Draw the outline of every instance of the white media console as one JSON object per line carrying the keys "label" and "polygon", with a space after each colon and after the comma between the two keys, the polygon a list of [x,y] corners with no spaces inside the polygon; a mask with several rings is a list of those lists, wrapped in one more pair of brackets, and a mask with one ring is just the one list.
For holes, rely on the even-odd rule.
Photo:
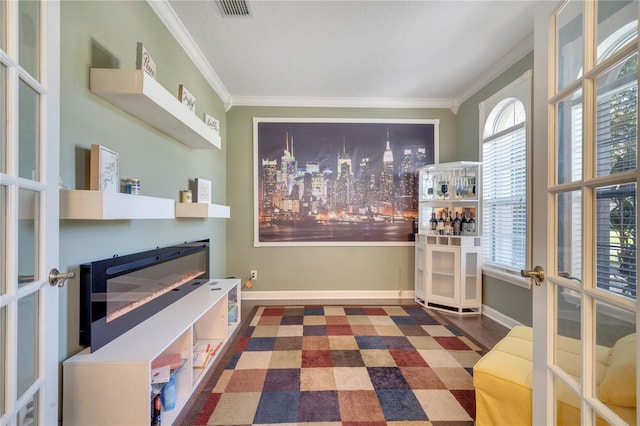
{"label": "white media console", "polygon": [[[88,348],[63,362],[63,404],[62,423],[68,425],[150,425],[153,400],[151,380],[152,362],[161,356],[179,354],[184,363],[175,373],[176,398],[174,410],[168,411],[162,410],[161,417],[162,424],[172,424],[225,347],[240,322],[241,284],[240,279],[213,279],[94,352]],[[199,343],[210,343],[212,349],[219,348],[203,368],[194,368],[192,363],[193,349]]]}

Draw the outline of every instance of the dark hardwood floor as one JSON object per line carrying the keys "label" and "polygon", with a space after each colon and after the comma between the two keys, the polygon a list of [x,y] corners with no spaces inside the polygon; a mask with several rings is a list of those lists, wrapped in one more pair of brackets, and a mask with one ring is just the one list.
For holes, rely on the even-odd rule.
{"label": "dark hardwood floor", "polygon": [[[497,322],[483,315],[467,315],[461,316],[454,313],[439,311],[434,311],[448,320],[462,331],[487,348],[490,349],[508,333],[509,329]],[[279,306],[284,305],[308,305],[312,304],[343,305],[373,305],[400,304],[415,303],[410,299],[383,299],[361,300],[333,300],[260,300],[256,301],[252,300],[242,300],[242,321],[246,321],[255,306],[275,305]]]}

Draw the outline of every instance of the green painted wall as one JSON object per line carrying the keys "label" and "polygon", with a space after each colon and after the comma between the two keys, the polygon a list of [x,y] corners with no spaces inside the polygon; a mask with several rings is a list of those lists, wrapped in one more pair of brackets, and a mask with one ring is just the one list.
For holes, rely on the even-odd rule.
{"label": "green painted wall", "polygon": [[[413,247],[253,247],[253,117],[362,118],[412,118],[440,120],[440,162],[478,159],[478,103],[532,67],[532,54],[526,57],[461,105],[457,115],[446,109],[309,108],[259,107],[234,107],[225,114],[223,103],[146,2],[114,1],[62,1],[61,64],[61,177],[69,189],[88,189],[89,150],[92,143],[105,145],[120,154],[120,177],[140,177],[144,195],[175,199],[195,176],[213,181],[212,202],[231,205],[231,219],[183,220],[81,221],[62,220],[60,232],[60,269],[77,271],[81,263],[184,241],[206,238],[212,239],[211,262],[213,276],[237,276],[246,279],[251,268],[259,270],[259,279],[251,291],[384,290],[411,290],[413,286]],[[89,92],[89,68],[94,67],[133,69],[135,65],[136,44],[143,41],[158,66],[157,81],[177,96],[178,84],[185,84],[197,99],[196,114],[201,117],[207,112],[220,120],[223,150],[191,150]],[[494,280],[485,279],[484,297],[486,304],[524,323],[530,323],[531,292]],[[77,352],[79,280],[69,281],[61,293],[60,315],[61,323],[60,360]]]}
{"label": "green painted wall", "polygon": [[323,108],[243,107],[234,107],[227,113],[228,137],[227,192],[232,214],[228,222],[227,257],[227,270],[230,275],[247,279],[251,269],[258,269],[258,280],[250,291],[386,290],[413,290],[414,264],[413,246],[395,247],[253,247],[253,172],[253,117],[354,118],[389,118],[440,119],[440,161],[453,161],[455,157],[455,116],[449,109],[372,109]]}
{"label": "green painted wall", "polygon": [[[457,160],[465,160],[476,161],[480,158],[479,151],[480,142],[479,129],[479,104],[520,77],[528,70],[533,70],[533,51],[517,62],[498,77],[489,83],[464,102],[460,107],[457,114],[456,132],[457,136]],[[532,291],[491,277],[483,275],[483,304],[488,306],[515,320],[527,325],[532,325]]]}
{"label": "green painted wall", "polygon": [[[60,168],[63,182],[69,189],[88,189],[89,151],[92,143],[100,144],[120,153],[120,178],[136,177],[141,179],[142,194],[178,200],[179,190],[188,188],[189,180],[197,176],[213,181],[212,202],[226,205],[226,121],[223,103],[146,2],[140,1],[61,1],[61,139]],[[205,112],[220,120],[223,150],[192,150],[112,105],[89,91],[89,69],[93,67],[135,69],[137,41],[144,43],[157,64],[157,80],[170,92],[177,96],[179,84],[184,84],[197,99],[196,113],[201,119]],[[78,271],[82,263],[186,241],[211,238],[211,276],[226,276],[226,221],[222,219],[175,219],[177,220],[60,221],[60,270]],[[79,282],[77,278],[66,283],[61,293],[60,313],[61,323],[60,358],[64,359],[78,351],[78,314]]]}

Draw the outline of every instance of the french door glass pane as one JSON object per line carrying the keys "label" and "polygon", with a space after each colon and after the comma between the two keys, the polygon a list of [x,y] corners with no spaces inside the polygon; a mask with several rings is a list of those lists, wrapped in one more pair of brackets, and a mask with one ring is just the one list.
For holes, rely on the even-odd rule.
{"label": "french door glass pane", "polygon": [[0,185],[0,272],[0,296],[6,293],[6,272],[7,236],[7,197],[7,190],[6,186]]}
{"label": "french door glass pane", "polygon": [[637,223],[636,216],[636,183],[603,187],[596,190],[596,280],[597,287],[609,292],[633,299],[637,298],[636,272],[637,268],[636,245]]}
{"label": "french door glass pane", "polygon": [[38,407],[39,403],[39,392],[36,392],[26,405],[19,409],[17,415],[17,426],[33,426],[39,424],[38,419],[38,415],[39,411]]}
{"label": "french door glass pane", "polygon": [[578,90],[570,95],[565,99],[558,103],[557,108],[557,152],[556,179],[558,184],[576,181],[582,179],[582,154],[583,150],[582,139],[583,108],[582,107],[582,90]]}
{"label": "french door glass pane", "polygon": [[581,381],[580,357],[582,353],[581,344],[581,330],[580,326],[581,314],[581,298],[579,293],[569,288],[561,286],[557,286],[556,320],[557,324],[555,340],[555,363],[567,373],[575,378],[576,380]]}
{"label": "french door glass pane", "polygon": [[38,243],[37,227],[38,205],[38,192],[21,189],[19,193],[18,220],[17,236],[18,246],[18,288],[38,279],[37,274],[37,263]]}
{"label": "french door glass pane", "polygon": [[630,425],[637,425],[637,415],[635,409],[621,409],[621,406],[626,407],[635,406],[635,385],[637,377],[636,364],[635,313],[618,308],[605,302],[596,301],[596,336],[595,361],[609,365],[607,372],[602,379],[598,381],[597,373],[603,369],[597,365],[593,370],[596,389],[595,395],[608,405]]}
{"label": "french door glass pane", "polygon": [[608,57],[627,43],[637,34],[638,7],[636,2],[628,1],[600,1],[597,5],[597,28],[598,62],[600,62]]}
{"label": "french door glass pane", "polygon": [[0,4],[0,49],[4,51],[8,50],[7,49],[6,44],[6,30],[7,26],[6,15],[7,14],[6,7],[8,2],[2,1]]}
{"label": "french door glass pane", "polygon": [[17,347],[17,395],[19,399],[24,393],[35,381],[38,375],[38,358],[39,344],[38,340],[39,294],[37,291],[18,300]]}
{"label": "french door glass pane", "polygon": [[581,207],[582,196],[580,191],[573,191],[571,192],[558,194],[556,199],[557,207],[557,269],[557,274],[582,283],[582,205]]}
{"label": "french door glass pane", "polygon": [[39,79],[40,57],[40,12],[41,4],[39,1],[27,0],[22,0],[18,2],[19,8],[19,20],[18,24],[19,44],[19,65],[32,75],[34,78]]}
{"label": "french door glass pane", "polygon": [[625,59],[597,78],[596,121],[596,174],[600,176],[635,170],[637,163],[637,52],[630,57]]}
{"label": "french door glass pane", "polygon": [[[6,129],[7,115],[6,104],[7,100],[6,91],[6,77],[7,75],[6,66],[0,64],[0,172],[6,172],[6,154],[7,148],[6,141],[7,133]],[[0,10],[2,10],[2,6],[0,4]]]}
{"label": "french door glass pane", "polygon": [[19,93],[19,176],[27,179],[38,180],[39,176],[39,172],[37,167],[38,161],[39,118],[40,109],[39,106],[39,94],[32,88],[22,80],[20,80]]}
{"label": "french door glass pane", "polygon": [[581,417],[580,400],[577,394],[570,389],[560,378],[555,378],[556,384],[555,386],[556,390],[556,408],[557,420],[555,424],[562,425],[581,425]]}
{"label": "french door glass pane", "polygon": [[[7,326],[6,311],[6,307],[0,307],[0,359],[5,360],[7,355],[6,350],[6,332]],[[0,362],[0,377],[3,379],[0,379],[0,417],[6,412],[5,402],[6,394],[6,362]]]}
{"label": "french door glass pane", "polygon": [[560,91],[576,80],[580,76],[583,65],[583,1],[571,0],[560,12],[557,16],[557,30],[556,39],[558,56],[556,73],[557,83],[557,91]]}

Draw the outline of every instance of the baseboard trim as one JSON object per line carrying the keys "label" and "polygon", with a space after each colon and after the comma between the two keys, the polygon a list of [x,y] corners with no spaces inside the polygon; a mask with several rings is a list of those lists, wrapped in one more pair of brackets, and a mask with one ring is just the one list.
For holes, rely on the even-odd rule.
{"label": "baseboard trim", "polygon": [[414,300],[414,291],[412,290],[349,290],[329,290],[325,291],[244,291],[241,298],[248,301],[273,300],[343,300],[347,299],[364,300],[391,299],[405,299]]}
{"label": "baseboard trim", "polygon": [[516,326],[523,324],[494,309],[488,306],[483,304],[482,307],[482,313],[487,317],[510,329],[514,328]]}

